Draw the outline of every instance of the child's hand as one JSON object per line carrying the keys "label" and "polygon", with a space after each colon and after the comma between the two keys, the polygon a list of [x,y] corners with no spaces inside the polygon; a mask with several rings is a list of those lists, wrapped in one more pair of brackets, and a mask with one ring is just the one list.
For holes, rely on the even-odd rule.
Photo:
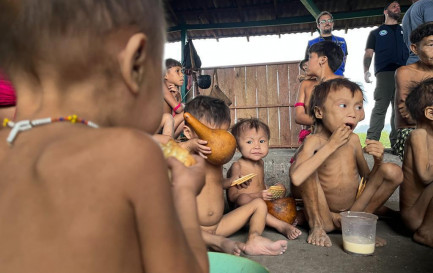
{"label": "child's hand", "polygon": [[167,158],[167,163],[169,168],[172,172],[172,179],[173,191],[176,192],[182,189],[190,190],[196,195],[198,195],[204,185],[205,181],[205,164],[203,159],[196,155],[193,156],[197,163],[189,167],[186,167],[179,161],[176,158],[172,157]]}
{"label": "child's hand", "polygon": [[263,199],[268,201],[273,200],[273,196],[271,192],[267,190],[263,190],[262,193],[262,197]]}
{"label": "child's hand", "polygon": [[329,143],[335,150],[347,143],[352,132],[349,126],[347,126],[344,124],[343,124],[340,126],[334,131],[329,140]]}
{"label": "child's hand", "polygon": [[212,152],[210,147],[206,146],[207,142],[206,140],[202,140],[198,138],[194,138],[189,140],[190,142],[190,147],[191,151],[196,153],[200,155],[200,156],[205,159],[208,157],[206,156],[212,153]]}
{"label": "child's hand", "polygon": [[374,140],[372,140],[366,139],[365,143],[366,145],[364,148],[364,150],[367,154],[372,155],[375,161],[375,163],[381,163],[383,159],[384,153],[384,147],[381,142]]}
{"label": "child's hand", "polygon": [[169,91],[172,92],[178,92],[178,87],[177,86],[173,84],[169,84],[168,87]]}

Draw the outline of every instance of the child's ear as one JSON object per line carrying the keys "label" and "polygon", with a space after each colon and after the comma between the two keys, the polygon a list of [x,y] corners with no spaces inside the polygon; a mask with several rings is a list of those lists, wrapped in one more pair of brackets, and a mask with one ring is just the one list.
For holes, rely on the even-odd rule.
{"label": "child's ear", "polygon": [[411,44],[410,47],[410,49],[414,54],[418,55],[417,50],[418,52],[418,49],[416,45],[417,44]]}
{"label": "child's ear", "polygon": [[327,61],[327,57],[326,56],[323,56],[319,57],[319,63],[322,65],[326,63]]}
{"label": "child's ear", "polygon": [[433,121],[433,106],[429,106],[425,108],[425,117],[431,121]]}
{"label": "child's ear", "polygon": [[323,112],[321,108],[317,106],[315,106],[314,109],[314,111],[316,119],[322,119],[323,117]]}
{"label": "child's ear", "polygon": [[119,59],[121,71],[122,76],[124,80],[130,91],[134,93],[138,93],[140,87],[143,82],[144,78],[144,65],[146,58],[146,52],[147,36],[142,33],[136,33],[130,37],[124,49],[119,55]]}
{"label": "child's ear", "polygon": [[187,139],[191,139],[194,138],[192,129],[189,126],[185,125],[184,126],[183,133]]}

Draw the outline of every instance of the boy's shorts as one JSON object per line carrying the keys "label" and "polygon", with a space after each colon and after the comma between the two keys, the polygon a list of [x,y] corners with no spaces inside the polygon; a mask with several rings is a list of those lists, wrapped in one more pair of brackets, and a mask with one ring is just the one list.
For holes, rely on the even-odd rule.
{"label": "boy's shorts", "polygon": [[400,128],[402,129],[397,129],[397,139],[395,143],[392,148],[394,153],[398,155],[401,161],[402,159],[403,161],[405,144],[407,138],[410,134],[415,128]]}

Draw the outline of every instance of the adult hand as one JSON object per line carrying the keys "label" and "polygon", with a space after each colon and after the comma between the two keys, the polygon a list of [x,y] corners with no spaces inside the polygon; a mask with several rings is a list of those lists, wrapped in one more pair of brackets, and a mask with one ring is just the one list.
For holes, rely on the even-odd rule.
{"label": "adult hand", "polygon": [[369,71],[366,71],[364,74],[364,79],[366,83],[371,83],[372,81],[370,80],[371,74]]}

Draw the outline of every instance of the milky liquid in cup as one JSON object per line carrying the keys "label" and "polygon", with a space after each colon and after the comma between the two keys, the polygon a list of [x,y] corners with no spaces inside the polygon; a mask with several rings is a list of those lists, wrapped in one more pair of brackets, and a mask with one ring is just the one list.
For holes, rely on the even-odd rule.
{"label": "milky liquid in cup", "polygon": [[375,244],[374,240],[373,242],[367,238],[359,236],[343,236],[343,248],[347,251],[352,253],[366,255],[373,254],[375,249]]}

